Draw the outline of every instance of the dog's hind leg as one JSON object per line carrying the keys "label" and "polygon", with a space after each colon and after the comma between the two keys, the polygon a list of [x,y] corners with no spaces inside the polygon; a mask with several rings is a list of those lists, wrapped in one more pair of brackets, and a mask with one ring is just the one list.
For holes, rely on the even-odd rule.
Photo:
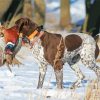
{"label": "dog's hind leg", "polygon": [[97,76],[97,77],[100,82],[100,67],[96,65],[95,59],[94,61],[91,57],[91,60],[84,59],[86,60],[82,59],[82,63],[88,68],[89,68],[94,71]]}
{"label": "dog's hind leg", "polygon": [[42,88],[43,86],[43,84],[45,76],[47,69],[47,64],[41,63],[39,67],[39,77],[38,84],[37,88]]}
{"label": "dog's hind leg", "polygon": [[57,88],[60,89],[64,88],[63,87],[63,69],[59,70],[54,70],[55,72],[56,80],[57,84]]}
{"label": "dog's hind leg", "polygon": [[78,78],[73,84],[71,87],[72,88],[70,89],[75,88],[79,86],[81,82],[85,77],[81,71],[78,65],[78,63],[80,59],[80,54],[77,54],[77,55],[70,59],[69,59],[68,63],[70,66],[70,68],[74,71]]}
{"label": "dog's hind leg", "polygon": [[84,42],[83,47],[80,54],[81,60],[84,65],[88,68],[89,68],[95,72],[99,80],[100,80],[100,66],[99,68],[96,64],[96,58],[95,60],[96,52],[96,45],[94,41],[91,42],[93,43],[88,44],[90,43],[85,43]]}
{"label": "dog's hind leg", "polygon": [[77,81],[75,81],[71,87],[71,89],[78,87],[81,83],[81,82],[85,77],[78,66],[78,65],[75,64],[70,66],[73,71],[74,71],[78,78]]}
{"label": "dog's hind leg", "polygon": [[93,45],[89,44],[91,45],[88,44],[85,46],[84,47],[80,55],[81,55],[80,58],[81,56],[81,60],[84,65],[88,68],[89,68],[95,72],[97,76],[97,77],[100,81],[100,66],[99,68],[96,64],[95,55],[95,47],[94,46],[96,45]]}
{"label": "dog's hind leg", "polygon": [[97,77],[97,78],[100,82],[100,67],[95,64],[94,68],[90,68],[96,73]]}

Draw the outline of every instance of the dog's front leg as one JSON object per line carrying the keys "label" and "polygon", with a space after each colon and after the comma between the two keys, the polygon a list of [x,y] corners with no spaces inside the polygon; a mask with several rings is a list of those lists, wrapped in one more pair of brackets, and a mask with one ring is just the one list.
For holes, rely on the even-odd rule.
{"label": "dog's front leg", "polygon": [[57,88],[60,89],[64,88],[63,87],[63,69],[59,70],[54,70],[55,72],[56,80],[57,84]]}
{"label": "dog's front leg", "polygon": [[37,88],[42,88],[43,86],[43,84],[45,76],[47,69],[47,65],[43,63],[41,63],[39,67],[39,77],[38,84]]}

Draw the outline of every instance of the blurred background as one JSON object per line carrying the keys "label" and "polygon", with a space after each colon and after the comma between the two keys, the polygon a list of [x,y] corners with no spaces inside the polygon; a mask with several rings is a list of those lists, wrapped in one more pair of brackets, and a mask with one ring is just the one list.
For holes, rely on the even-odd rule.
{"label": "blurred background", "polygon": [[7,27],[11,27],[17,19],[21,18],[22,17],[27,17],[34,21],[35,22],[39,25],[44,25],[46,29],[59,30],[65,30],[68,32],[84,32],[92,35],[93,36],[94,36],[99,33],[100,27],[100,0],[0,0],[0,22],[3,24]]}
{"label": "blurred background", "polygon": [[[0,0],[0,21],[6,28],[10,28],[14,25],[15,21],[22,17],[27,17],[38,24],[39,25],[44,25],[45,30],[52,31],[58,33],[65,34],[69,33],[76,32],[86,33],[92,35],[93,37],[99,33],[100,33],[100,0]],[[64,70],[64,87],[65,87],[64,91],[58,92],[58,89],[56,92],[55,83],[55,78],[53,73],[52,75],[52,71],[51,66],[47,66],[49,67],[46,78],[44,84],[44,88],[39,90],[36,89],[38,80],[39,69],[37,65],[38,64],[33,61],[35,61],[29,48],[23,47],[21,51],[18,56],[17,55],[18,60],[22,62],[22,67],[21,65],[20,69],[16,67],[12,67],[12,69],[13,73],[11,73],[4,67],[0,68],[0,100],[39,100],[37,99],[46,100],[54,100],[60,98],[64,100],[70,100],[69,98],[73,96],[75,97],[73,98],[80,98],[82,99],[74,99],[76,100],[83,100],[85,96],[85,95],[89,96],[91,100],[93,100],[93,99],[93,97],[99,97],[99,98],[94,99],[95,100],[100,100],[100,95],[100,89],[98,88],[99,84],[94,84],[98,81],[92,82],[87,80],[91,80],[96,78],[95,73],[79,64],[81,68],[83,73],[85,74],[87,78],[82,82],[83,84],[81,87],[74,91],[70,91],[69,88],[76,79],[77,79],[73,71],[68,66],[68,64],[64,65],[67,66]],[[91,84],[87,87],[88,82],[93,84]],[[2,43],[2,39],[0,39],[1,47]],[[100,48],[100,41],[99,39],[99,45],[98,45]],[[99,63],[100,62],[99,58],[97,63]],[[34,71],[31,70],[34,69]],[[50,86],[49,88],[47,87]],[[85,99],[88,100],[90,99]]]}

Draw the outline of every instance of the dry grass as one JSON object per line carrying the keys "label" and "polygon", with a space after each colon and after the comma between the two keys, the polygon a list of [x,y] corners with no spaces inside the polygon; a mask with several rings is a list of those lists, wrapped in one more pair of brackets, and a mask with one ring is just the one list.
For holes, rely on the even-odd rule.
{"label": "dry grass", "polygon": [[95,61],[99,63],[100,63],[100,58]]}
{"label": "dry grass", "polygon": [[87,87],[85,100],[100,100],[100,81],[99,83],[96,79],[95,81],[91,81],[89,85]]}

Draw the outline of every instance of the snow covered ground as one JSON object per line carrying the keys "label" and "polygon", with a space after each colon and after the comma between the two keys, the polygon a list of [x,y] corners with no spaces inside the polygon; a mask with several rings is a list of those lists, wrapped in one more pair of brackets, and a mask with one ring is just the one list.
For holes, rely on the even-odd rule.
{"label": "snow covered ground", "polygon": [[84,100],[85,93],[86,89],[86,86],[89,81],[86,80],[96,79],[95,73],[90,70],[86,68],[80,63],[79,64],[79,65],[86,77],[84,81],[83,80],[82,85],[81,87],[74,90],[69,89],[72,84],[77,78],[74,73],[66,63],[64,66],[64,81],[63,86],[64,84],[64,89],[62,90],[57,90],[56,87],[56,83],[55,76],[53,70],[51,66],[48,66],[47,74],[46,75],[44,84],[43,89],[36,89],[38,80],[39,68],[38,64],[34,61],[34,57],[33,57],[31,52],[28,51],[30,50],[25,47],[23,47],[19,53],[17,57],[17,58],[24,64],[19,67],[15,66],[12,68],[13,73],[9,72],[9,71],[6,66],[1,67],[0,70],[0,100],[68,100]]}
{"label": "snow covered ground", "polygon": [[[12,69],[13,73],[10,73],[6,66],[1,67],[0,70],[0,100],[84,100],[84,99],[87,83],[90,82],[88,81],[96,78],[96,76],[93,71],[90,70],[85,67],[80,63],[79,64],[79,65],[86,77],[84,81],[83,79],[82,85],[81,87],[74,90],[68,89],[77,78],[73,71],[70,68],[67,63],[64,66],[64,70],[63,68],[64,74],[64,83],[63,81],[64,89],[62,90],[57,90],[56,87],[56,83],[55,76],[53,70],[51,66],[48,66],[48,69],[46,75],[44,84],[43,89],[39,89],[35,88],[37,87],[38,80],[39,68],[38,64],[34,61],[34,57],[33,57],[31,52],[27,48],[23,47],[22,48],[17,57],[23,64],[19,67],[18,66],[14,66]],[[76,3],[72,3],[71,7],[72,21],[75,22],[79,20],[84,18],[85,16],[84,0],[75,0],[78,2]],[[53,17],[53,21],[51,19],[50,22],[56,21],[55,22],[55,24],[53,23],[53,25],[57,25],[59,21],[59,4],[57,1],[59,0],[53,0],[56,2],[49,2],[47,12],[48,10],[47,14],[49,17],[47,17],[47,21],[50,17],[55,16]],[[56,9],[52,9],[55,5]],[[51,24],[51,23],[49,25],[53,26]],[[51,13],[52,11],[52,15]]]}

